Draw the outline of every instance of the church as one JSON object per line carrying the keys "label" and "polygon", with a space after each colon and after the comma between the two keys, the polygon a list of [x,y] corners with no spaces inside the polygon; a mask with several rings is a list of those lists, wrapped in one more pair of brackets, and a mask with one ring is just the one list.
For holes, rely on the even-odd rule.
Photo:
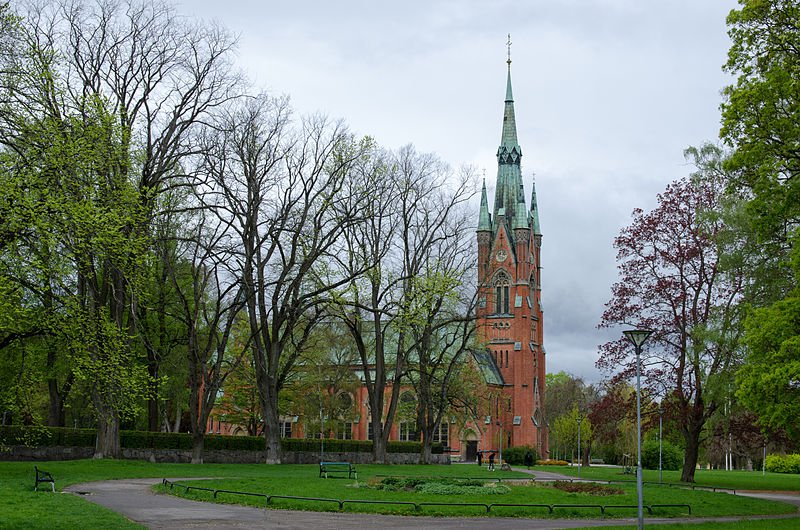
{"label": "church", "polygon": [[[475,356],[480,364],[492,363],[499,377],[496,384],[500,389],[496,402],[485,419],[481,439],[482,448],[488,450],[524,445],[534,447],[543,458],[547,456],[547,426],[544,408],[545,374],[545,351],[543,345],[543,313],[541,301],[541,265],[540,254],[542,239],[535,188],[532,184],[529,209],[526,205],[521,166],[522,151],[518,142],[511,76],[511,61],[509,53],[505,101],[500,145],[497,151],[497,174],[493,210],[490,214],[485,182],[482,191],[477,231],[478,263],[477,335],[486,352]],[[490,357],[481,362],[481,354]]]}

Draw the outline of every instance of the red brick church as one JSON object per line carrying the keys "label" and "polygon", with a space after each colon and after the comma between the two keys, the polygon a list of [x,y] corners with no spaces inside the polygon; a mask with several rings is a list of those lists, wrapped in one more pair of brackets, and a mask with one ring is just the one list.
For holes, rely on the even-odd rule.
{"label": "red brick church", "polygon": [[529,209],[526,205],[521,168],[522,151],[518,142],[511,79],[511,61],[509,57],[501,141],[497,153],[498,166],[493,211],[490,215],[485,184],[482,193],[477,233],[479,294],[477,313],[478,336],[484,343],[502,381],[498,381],[501,391],[490,416],[485,418],[481,444],[485,450],[530,444],[544,457],[547,453],[547,428],[544,407],[545,373],[545,351],[543,345],[543,315],[541,301],[541,234],[535,188],[532,184]]}

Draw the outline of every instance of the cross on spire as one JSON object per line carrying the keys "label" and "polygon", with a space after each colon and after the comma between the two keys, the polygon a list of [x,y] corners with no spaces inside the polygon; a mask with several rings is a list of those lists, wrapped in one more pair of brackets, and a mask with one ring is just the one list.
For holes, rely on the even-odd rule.
{"label": "cross on spire", "polygon": [[511,61],[511,43],[512,45],[511,36],[509,32],[508,37],[508,39],[506,44],[507,46],[507,55],[508,53],[507,63],[510,69]]}

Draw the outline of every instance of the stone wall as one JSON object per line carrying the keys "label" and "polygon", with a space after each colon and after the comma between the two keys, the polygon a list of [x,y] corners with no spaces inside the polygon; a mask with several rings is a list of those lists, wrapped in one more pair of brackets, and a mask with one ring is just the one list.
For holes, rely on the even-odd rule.
{"label": "stone wall", "polygon": [[[92,458],[94,451],[94,447],[40,447],[12,446],[0,450],[0,461],[36,461],[81,459]],[[137,449],[123,448],[123,458],[162,463],[191,463],[192,450],[162,449]],[[205,450],[204,455],[204,463],[263,463],[266,458],[266,451]],[[358,464],[371,464],[372,457],[371,453],[327,452],[323,455],[325,461],[345,461]],[[318,463],[321,459],[320,453],[287,451],[283,453],[283,463],[296,464]],[[386,458],[389,464],[416,464],[419,460],[419,453],[389,453]],[[438,464],[450,464],[449,455],[432,455],[432,462]]]}

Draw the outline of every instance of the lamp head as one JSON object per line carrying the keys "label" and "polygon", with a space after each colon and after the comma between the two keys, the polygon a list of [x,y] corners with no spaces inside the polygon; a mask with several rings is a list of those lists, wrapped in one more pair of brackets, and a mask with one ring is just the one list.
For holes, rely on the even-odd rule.
{"label": "lamp head", "polygon": [[627,339],[631,341],[635,345],[637,349],[641,347],[647,339],[653,332],[651,330],[641,329],[634,329],[632,330],[627,330],[623,331],[623,333]]}

